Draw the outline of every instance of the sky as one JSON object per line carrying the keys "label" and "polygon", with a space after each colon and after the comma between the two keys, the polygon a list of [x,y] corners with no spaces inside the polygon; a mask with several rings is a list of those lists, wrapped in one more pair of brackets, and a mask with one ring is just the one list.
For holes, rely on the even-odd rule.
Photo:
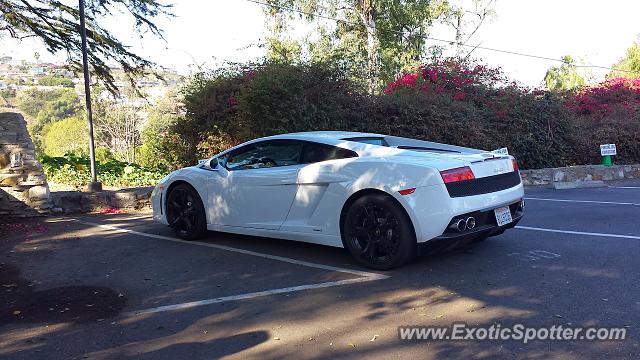
{"label": "sky", "polygon": [[[636,19],[640,11],[640,1],[626,0],[595,1],[591,0],[497,0],[495,8],[496,16],[491,22],[485,23],[470,43],[489,47],[559,59],[565,55],[570,55],[584,64],[611,66],[622,56],[640,34],[640,22]],[[159,64],[185,74],[195,70],[199,67],[212,68],[225,61],[241,62],[255,60],[263,56],[266,50],[259,46],[266,33],[265,16],[260,5],[243,0],[168,0],[174,4],[174,18],[158,20],[158,24],[164,31],[165,41],[147,36],[140,40],[133,32],[133,24],[123,16],[104,20],[104,26],[114,31],[117,37],[133,47],[137,52]],[[549,61],[476,49],[471,56],[491,66],[500,67],[511,77],[530,87],[541,86],[546,70],[557,63]],[[20,59],[33,60],[33,52],[39,52],[43,61],[64,60],[64,55],[51,56],[36,40],[15,41],[5,37],[0,38],[0,55],[6,54]],[[454,35],[452,30],[442,25],[435,25],[430,36],[445,39],[453,39]],[[595,82],[603,79],[607,71],[592,69],[590,75]],[[300,23],[293,31],[295,36],[304,37],[309,29]]]}

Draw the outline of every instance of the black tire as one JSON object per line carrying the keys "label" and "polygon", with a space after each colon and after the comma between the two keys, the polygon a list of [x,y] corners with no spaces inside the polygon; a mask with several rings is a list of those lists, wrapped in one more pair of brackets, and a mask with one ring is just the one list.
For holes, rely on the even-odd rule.
{"label": "black tire", "polygon": [[177,236],[185,240],[195,240],[203,236],[206,232],[206,216],[204,206],[200,197],[194,188],[186,184],[177,184],[168,194],[166,200],[166,208],[167,220]]}
{"label": "black tire", "polygon": [[402,207],[388,195],[382,194],[369,194],[356,199],[347,210],[344,219],[342,235],[344,244],[354,258],[361,264],[369,268],[380,270],[387,270],[401,266],[412,260],[416,253],[416,244],[415,233],[410,220]]}

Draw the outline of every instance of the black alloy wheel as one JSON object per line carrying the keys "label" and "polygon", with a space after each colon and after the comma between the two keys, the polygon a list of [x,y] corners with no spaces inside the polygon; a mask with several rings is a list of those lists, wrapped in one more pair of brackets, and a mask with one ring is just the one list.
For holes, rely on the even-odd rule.
{"label": "black alloy wheel", "polygon": [[202,236],[206,231],[206,218],[203,204],[197,192],[191,186],[184,184],[177,184],[170,192],[167,197],[166,205],[167,211],[167,220],[169,225],[180,238],[187,240],[194,240]]}
{"label": "black alloy wheel", "polygon": [[411,260],[415,253],[416,242],[413,228],[407,215],[398,203],[388,195],[382,194],[369,194],[357,199],[347,211],[344,221],[343,232],[345,245],[357,261],[366,266],[374,269],[385,270],[400,266]]}

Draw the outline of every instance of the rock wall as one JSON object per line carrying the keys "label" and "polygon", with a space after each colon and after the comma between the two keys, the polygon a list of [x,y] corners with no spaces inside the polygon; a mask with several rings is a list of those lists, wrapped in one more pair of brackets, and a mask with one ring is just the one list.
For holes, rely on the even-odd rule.
{"label": "rock wall", "polygon": [[25,120],[21,114],[13,112],[4,112],[0,108],[0,216],[31,216],[48,213],[52,205],[49,189],[42,166],[37,160],[33,143],[27,130]]}
{"label": "rock wall", "polygon": [[151,208],[150,197],[154,187],[138,187],[112,191],[107,190],[100,192],[92,193],[73,191],[60,191],[52,193],[52,200],[54,204],[52,211],[54,213],[65,213],[63,214],[94,212],[103,210],[109,208],[142,210],[148,210]]}
{"label": "rock wall", "polygon": [[607,167],[600,165],[588,165],[554,168],[527,170],[520,171],[524,186],[541,186],[550,185],[554,183],[563,182],[598,181],[604,181],[628,179],[640,179],[640,163],[633,165],[615,165]]}

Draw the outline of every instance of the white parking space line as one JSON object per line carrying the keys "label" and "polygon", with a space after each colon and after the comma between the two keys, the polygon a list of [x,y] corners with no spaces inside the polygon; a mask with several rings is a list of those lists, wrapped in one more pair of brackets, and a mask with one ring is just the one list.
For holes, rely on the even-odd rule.
{"label": "white parking space line", "polygon": [[332,287],[371,281],[387,278],[387,276],[380,276],[378,277],[362,277],[351,279],[313,284],[274,289],[263,291],[204,300],[183,303],[164,306],[128,312],[123,314],[125,316],[136,316],[168,311],[183,310],[201,306],[226,302],[249,299],[279,294],[296,292],[300,291]]}
{"label": "white parking space line", "polygon": [[526,197],[523,199],[528,200],[542,201],[561,202],[586,203],[604,204],[623,205],[640,206],[640,203],[618,202],[603,201],[585,200],[581,200],[559,199],[540,198],[530,197]]}
{"label": "white parking space line", "polygon": [[640,187],[636,186],[608,186],[609,188],[622,189],[640,189]]}
{"label": "white parking space line", "polygon": [[274,289],[238,295],[196,301],[163,306],[152,308],[132,311],[124,314],[129,316],[185,309],[212,304],[230,301],[240,300],[285,293],[338,286],[370,281],[387,279],[389,276],[377,273],[361,271],[320,264],[267,254],[215,244],[193,241],[187,241],[161,235],[151,234],[104,224],[75,220],[78,222],[87,225],[124,233],[190,245],[202,246],[278,261],[314,268],[349,274],[359,276],[359,278],[303,285],[298,286]]}
{"label": "white parking space line", "polygon": [[593,236],[604,237],[623,238],[628,239],[640,240],[640,236],[626,235],[617,234],[601,233],[587,232],[564,230],[554,229],[550,229],[534,227],[522,226],[519,225],[514,228],[519,229],[537,231],[568,234],[579,235]]}

